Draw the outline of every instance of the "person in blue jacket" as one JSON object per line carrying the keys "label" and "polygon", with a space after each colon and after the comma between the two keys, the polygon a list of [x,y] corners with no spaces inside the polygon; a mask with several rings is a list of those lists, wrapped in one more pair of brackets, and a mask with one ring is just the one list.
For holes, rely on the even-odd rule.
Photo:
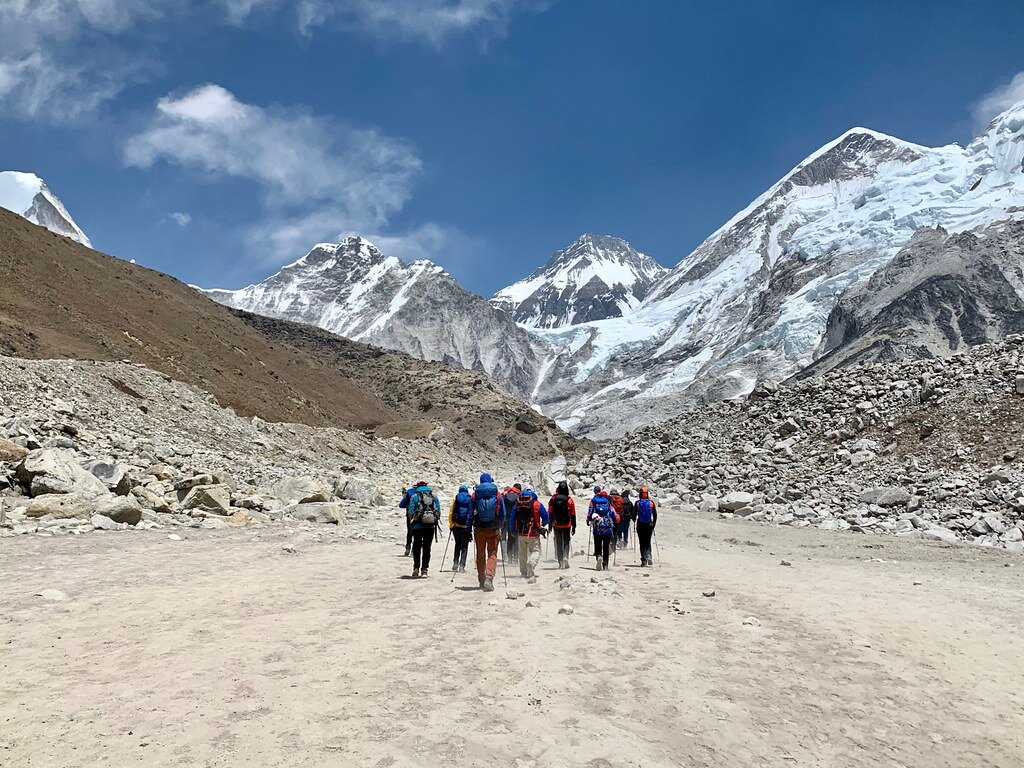
{"label": "person in blue jacket", "polygon": [[476,561],[480,588],[485,591],[493,591],[493,581],[496,574],[497,558],[503,521],[503,508],[501,495],[491,475],[487,473],[482,473],[472,495],[473,507],[469,523],[469,527],[476,542]]}
{"label": "person in blue jacket", "polygon": [[473,498],[467,485],[461,485],[457,494],[453,500],[449,515],[449,529],[454,540],[455,544],[452,568],[454,572],[465,573],[468,547],[472,539],[472,532],[470,528],[470,522],[473,510]]}
{"label": "person in blue jacket", "polygon": [[408,504],[407,514],[411,524],[413,536],[412,551],[414,562],[413,578],[427,578],[430,564],[431,546],[437,533],[437,529],[441,516],[440,500],[430,486],[424,481],[419,481],[411,491]]}
{"label": "person in blue jacket", "polygon": [[608,570],[611,544],[615,534],[615,526],[619,522],[619,518],[612,505],[608,494],[598,486],[594,486],[594,495],[589,506],[587,518],[587,523],[591,528],[594,541],[596,567],[597,571]]}

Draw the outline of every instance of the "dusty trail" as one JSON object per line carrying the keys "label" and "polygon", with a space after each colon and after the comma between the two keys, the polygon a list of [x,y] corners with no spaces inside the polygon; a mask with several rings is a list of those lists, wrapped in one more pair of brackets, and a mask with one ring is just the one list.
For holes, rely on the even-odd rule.
{"label": "dusty trail", "polygon": [[[881,538],[766,527],[708,519],[668,520],[658,528],[663,565],[649,571],[634,567],[631,549],[608,581],[575,558],[576,592],[557,590],[557,570],[546,570],[536,586],[510,577],[509,589],[527,593],[517,600],[476,591],[473,574],[409,581],[399,545],[279,529],[204,533],[176,543],[157,532],[47,540],[25,537],[0,543],[0,569],[5,577],[0,626],[0,764],[15,766],[139,765],[154,766],[659,766],[1020,766],[1024,760],[1024,687],[1020,556]],[[66,591],[65,601],[48,601],[35,595],[48,587]],[[562,603],[575,606],[571,617],[556,614]]]}

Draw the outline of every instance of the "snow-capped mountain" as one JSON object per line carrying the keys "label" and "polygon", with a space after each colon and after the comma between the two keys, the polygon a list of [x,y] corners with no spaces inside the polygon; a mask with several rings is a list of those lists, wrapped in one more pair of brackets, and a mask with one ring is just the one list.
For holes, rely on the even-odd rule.
{"label": "snow-capped mountain", "polygon": [[668,271],[649,257],[633,248],[625,241],[615,237],[585,234],[575,242],[554,254],[548,262],[525,279],[499,291],[490,300],[493,305],[506,312],[519,324],[529,329],[550,329],[626,315],[638,306],[648,293],[652,285]]}
{"label": "snow-capped mountain", "polygon": [[347,338],[405,352],[421,359],[446,362],[467,369],[483,370],[502,383],[509,391],[527,400],[532,394],[542,354],[542,346],[487,301],[464,290],[445,270],[426,259],[408,264],[382,253],[364,238],[350,237],[337,244],[318,244],[308,254],[258,284],[237,290],[205,290],[206,295],[221,303],[259,314],[315,325]]}
{"label": "snow-capped mountain", "polygon": [[91,248],[91,243],[83,231],[78,227],[62,203],[39,177],[31,173],[12,171],[2,171],[0,175],[0,206],[56,233],[71,238]]}
{"label": "snow-capped mountain", "polygon": [[866,129],[854,128],[812,154],[680,262],[629,316],[547,331],[533,331],[561,349],[558,360],[546,369],[539,405],[565,425],[603,436],[675,412],[693,398],[727,398],[750,391],[759,379],[784,380],[827,352],[826,325],[840,297],[887,265],[921,227],[940,227],[953,234],[1024,216],[1024,102],[1002,114],[970,145],[927,148]]}

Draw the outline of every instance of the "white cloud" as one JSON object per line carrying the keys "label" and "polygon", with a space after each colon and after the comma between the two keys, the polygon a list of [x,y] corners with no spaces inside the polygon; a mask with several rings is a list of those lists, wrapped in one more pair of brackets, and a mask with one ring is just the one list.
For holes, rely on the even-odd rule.
{"label": "white cloud", "polygon": [[183,212],[173,212],[168,215],[168,219],[181,227],[185,227],[191,223],[192,218],[190,214]]}
{"label": "white cloud", "polygon": [[149,125],[125,144],[126,163],[146,169],[161,160],[205,173],[212,178],[228,177],[250,181],[260,188],[267,216],[250,234],[250,242],[270,260],[284,259],[311,243],[343,231],[370,231],[387,226],[389,216],[403,208],[423,165],[412,147],[406,142],[371,129],[353,127],[341,121],[314,116],[301,109],[267,108],[244,103],[219,85],[207,84],[183,95],[160,98]]}
{"label": "white cloud", "polygon": [[996,116],[1019,103],[1024,102],[1024,72],[1018,72],[1012,79],[981,97],[972,107],[972,113],[977,131],[983,130]]}

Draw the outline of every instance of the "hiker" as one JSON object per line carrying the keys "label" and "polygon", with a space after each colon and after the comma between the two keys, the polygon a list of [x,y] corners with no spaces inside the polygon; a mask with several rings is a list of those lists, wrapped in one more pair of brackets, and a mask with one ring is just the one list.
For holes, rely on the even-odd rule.
{"label": "hiker", "polygon": [[472,495],[473,507],[468,527],[476,541],[476,561],[480,588],[485,591],[493,591],[493,580],[496,574],[497,556],[503,522],[501,495],[490,474],[482,473]]}
{"label": "hiker", "polygon": [[655,502],[649,498],[648,488],[642,487],[639,491],[639,498],[635,504],[636,522],[636,534],[638,538],[641,558],[641,567],[653,566],[653,562],[651,550],[651,544],[657,522],[657,510]]}
{"label": "hiker", "polygon": [[452,504],[449,516],[449,529],[454,540],[455,544],[452,568],[453,572],[465,573],[468,548],[472,535],[469,524],[473,508],[473,498],[470,493],[467,485],[460,485],[458,492]]}
{"label": "hiker", "polygon": [[589,505],[587,519],[587,523],[591,529],[594,541],[595,552],[596,570],[600,571],[609,569],[609,560],[612,542],[614,538],[615,526],[618,520],[609,496],[600,486],[594,486],[594,495]]}
{"label": "hiker", "polygon": [[633,520],[635,520],[635,507],[631,497],[631,491],[627,489],[622,492],[621,496],[622,502],[620,514],[620,521],[617,527],[616,534],[618,542],[622,545],[624,549],[628,548],[630,527]]}
{"label": "hiker", "polygon": [[411,552],[413,535],[412,523],[408,513],[408,507],[411,495],[415,486],[413,486],[403,491],[403,495],[398,505],[400,509],[405,510],[406,534],[406,540],[404,556],[407,557],[411,556]]}
{"label": "hiker", "polygon": [[616,514],[617,518],[620,522],[616,523],[615,534],[612,544],[612,548],[617,548],[619,541],[618,533],[620,527],[623,508],[623,499],[618,490],[612,489],[609,494],[609,497],[612,507]]}
{"label": "hiker", "polygon": [[436,535],[441,511],[439,499],[430,486],[424,481],[419,481],[411,491],[407,515],[411,522],[413,538],[412,545],[412,553],[414,564],[412,578],[427,578],[431,553],[431,546]]}
{"label": "hiker", "polygon": [[571,538],[576,532],[577,521],[575,503],[571,495],[566,481],[560,481],[557,486],[556,492],[549,501],[548,510],[554,535],[556,554],[560,569],[569,569],[571,550]]}
{"label": "hiker", "polygon": [[516,505],[523,489],[521,483],[514,483],[501,493],[502,501],[503,516],[505,523],[502,527],[502,536],[506,561],[515,564],[518,560],[517,532],[513,523]]}
{"label": "hiker", "polygon": [[519,552],[518,557],[520,574],[531,583],[536,583],[536,569],[540,562],[541,556],[540,536],[547,536],[548,512],[532,489],[527,488],[518,496],[514,511],[514,517],[508,526],[510,530],[515,529]]}

